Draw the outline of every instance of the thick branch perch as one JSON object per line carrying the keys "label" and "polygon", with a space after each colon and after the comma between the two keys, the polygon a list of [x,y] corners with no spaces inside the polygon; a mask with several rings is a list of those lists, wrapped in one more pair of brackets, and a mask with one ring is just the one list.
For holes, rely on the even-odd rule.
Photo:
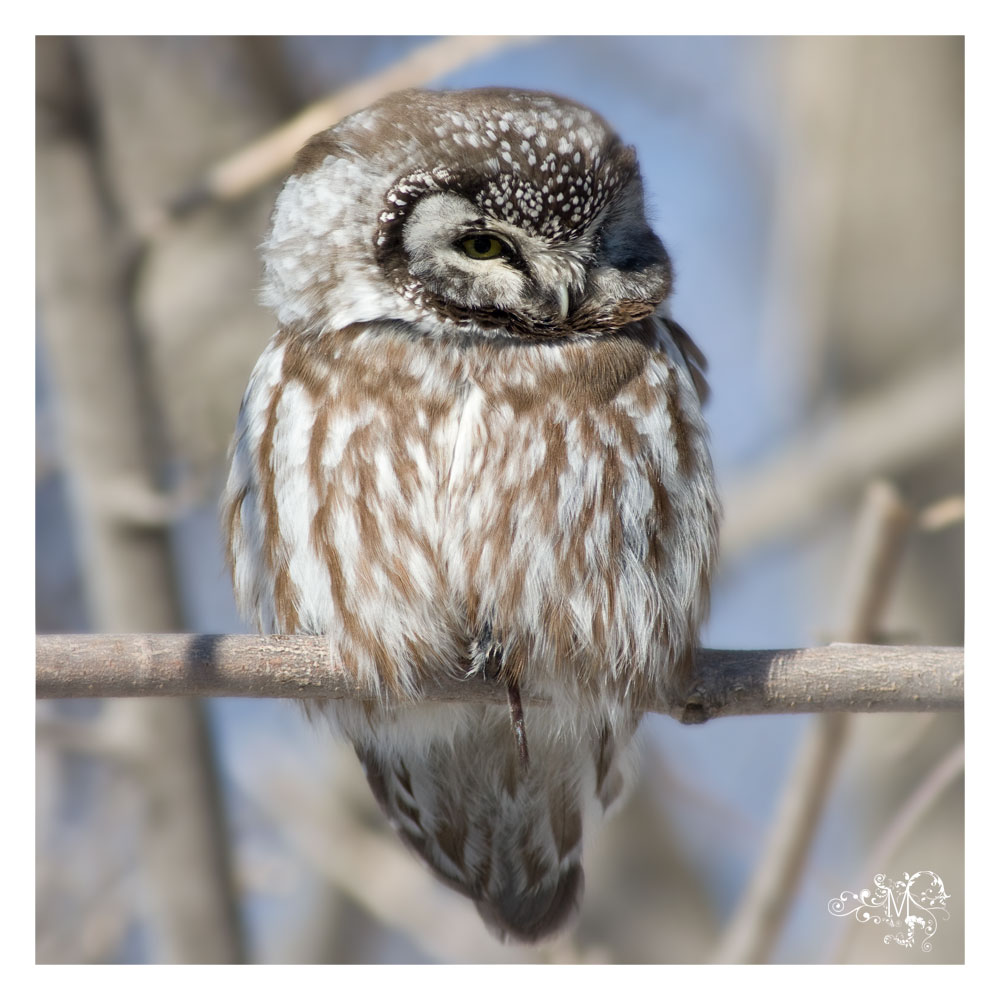
{"label": "thick branch perch", "polygon": [[[42,698],[172,696],[231,696],[289,698],[374,698],[373,692],[330,663],[328,641],[321,636],[149,635],[54,635],[37,637],[37,696]],[[812,649],[766,650],[700,650],[694,687],[681,698],[662,697],[644,708],[689,722],[700,722],[720,716],[837,711],[868,712],[960,709],[963,704],[964,652],[962,648],[839,644]],[[506,689],[480,679],[439,678],[420,693],[433,701],[491,701],[506,705]],[[526,702],[533,702],[529,689],[524,691]]]}

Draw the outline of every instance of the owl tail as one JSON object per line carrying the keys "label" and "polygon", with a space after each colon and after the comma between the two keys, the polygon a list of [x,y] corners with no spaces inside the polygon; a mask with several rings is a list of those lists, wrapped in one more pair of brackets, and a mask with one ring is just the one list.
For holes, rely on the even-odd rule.
{"label": "owl tail", "polygon": [[383,741],[354,743],[376,799],[403,840],[424,859],[438,879],[474,901],[485,923],[501,938],[533,942],[558,932],[577,911],[584,881],[581,859],[585,807],[596,800],[606,806],[623,787],[608,727],[602,726],[578,740],[545,721],[540,710],[532,713],[527,723],[532,757],[527,767],[519,756],[506,711],[485,705],[457,731],[416,751],[399,752]]}

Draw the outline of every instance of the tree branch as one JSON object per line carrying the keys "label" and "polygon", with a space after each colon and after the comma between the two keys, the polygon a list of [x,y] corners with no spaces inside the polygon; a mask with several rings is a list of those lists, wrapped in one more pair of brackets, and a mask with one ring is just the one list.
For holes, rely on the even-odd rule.
{"label": "tree branch", "polygon": [[[36,637],[38,698],[188,696],[299,698],[379,698],[379,694],[332,664],[326,637],[286,636],[148,634],[144,635],[45,635]],[[692,688],[681,697],[660,696],[644,708],[692,723],[724,716],[786,713],[920,711],[959,709],[963,706],[963,648],[835,644],[827,647],[778,650],[700,650]],[[477,677],[456,676],[428,681],[419,695],[433,701],[488,701],[506,705],[506,690]],[[528,689],[524,700],[537,704]]]}

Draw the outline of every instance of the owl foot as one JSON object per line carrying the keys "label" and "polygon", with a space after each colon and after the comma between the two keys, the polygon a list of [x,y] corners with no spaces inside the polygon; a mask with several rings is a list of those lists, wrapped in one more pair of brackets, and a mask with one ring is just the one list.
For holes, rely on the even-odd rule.
{"label": "owl foot", "polygon": [[511,724],[522,770],[526,770],[530,764],[526,734],[526,728],[519,687],[517,682],[508,682],[507,689]]}
{"label": "owl foot", "polygon": [[[481,675],[486,681],[497,682],[503,678],[504,656],[503,646],[494,639],[490,622],[486,622],[476,640],[471,644],[470,655],[471,663],[467,676]],[[507,679],[506,684],[511,724],[519,759],[522,769],[527,769],[529,761],[525,721],[518,682]]]}
{"label": "owl foot", "polygon": [[483,627],[478,638],[471,643],[470,654],[471,664],[467,673],[469,677],[480,675],[486,680],[494,682],[500,679],[503,668],[503,646],[494,639],[491,626],[488,621]]}

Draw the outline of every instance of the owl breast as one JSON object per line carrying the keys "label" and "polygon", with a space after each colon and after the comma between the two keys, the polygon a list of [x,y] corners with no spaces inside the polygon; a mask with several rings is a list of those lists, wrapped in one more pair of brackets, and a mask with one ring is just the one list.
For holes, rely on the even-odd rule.
{"label": "owl breast", "polygon": [[334,660],[361,680],[395,694],[413,693],[425,675],[466,670],[477,639],[486,634],[503,647],[505,672],[530,690],[603,690],[615,695],[659,681],[681,666],[704,614],[717,516],[704,428],[696,392],[668,334],[652,319],[597,339],[535,344],[499,338],[467,344],[416,337],[402,324],[361,324],[321,336],[284,329],[276,335],[255,370],[241,410],[225,504],[236,592],[241,608],[263,631],[329,634]]}

